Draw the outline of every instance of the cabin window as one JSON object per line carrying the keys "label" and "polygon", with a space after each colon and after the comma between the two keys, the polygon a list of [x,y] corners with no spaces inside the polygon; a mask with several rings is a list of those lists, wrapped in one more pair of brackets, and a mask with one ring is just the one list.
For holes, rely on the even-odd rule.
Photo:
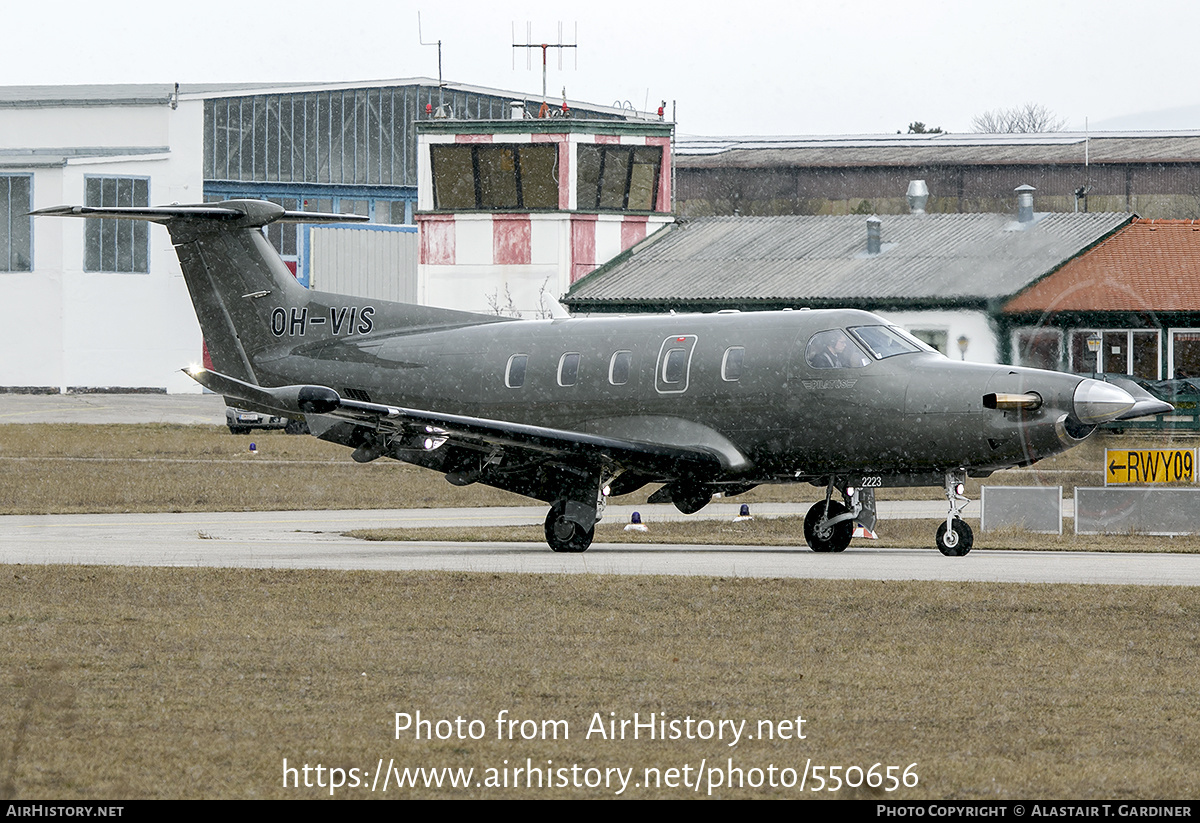
{"label": "cabin window", "polygon": [[866,365],[868,360],[847,334],[839,329],[818,332],[810,338],[805,350],[805,360],[809,366],[815,369],[857,368]]}
{"label": "cabin window", "polygon": [[687,349],[677,348],[669,350],[663,360],[662,377],[663,382],[669,384],[677,384],[683,381],[685,375],[687,362]]}
{"label": "cabin window", "polygon": [[[84,270],[91,272],[149,273],[148,224],[144,221],[110,220],[94,218],[85,221],[85,249]],[[149,205],[149,178],[119,177],[89,177],[85,178],[85,205],[97,207],[145,207]]]}
{"label": "cabin window", "polygon": [[505,385],[510,388],[521,388],[525,382],[528,354],[515,354],[509,358],[506,370]]}
{"label": "cabin window", "polygon": [[558,369],[558,383],[560,386],[567,387],[575,385],[578,379],[578,373],[581,356],[579,353],[565,353],[560,359]]}
{"label": "cabin window", "polygon": [[738,381],[742,374],[744,358],[744,347],[730,347],[725,352],[722,364],[722,379],[728,382]]}
{"label": "cabin window", "polygon": [[28,175],[0,175],[0,272],[32,272],[32,233],[31,229],[32,219],[27,214],[32,208],[31,190],[32,186],[32,177]]}
{"label": "cabin window", "polygon": [[613,354],[610,361],[609,374],[609,381],[611,385],[623,385],[627,383],[630,375],[632,355],[630,351],[618,351]]}

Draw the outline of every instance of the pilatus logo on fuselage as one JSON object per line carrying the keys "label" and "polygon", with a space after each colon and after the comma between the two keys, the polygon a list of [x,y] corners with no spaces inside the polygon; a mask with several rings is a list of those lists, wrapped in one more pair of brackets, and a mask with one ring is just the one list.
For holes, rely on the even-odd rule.
{"label": "pilatus logo on fuselage", "polygon": [[305,336],[309,326],[328,328],[334,336],[347,336],[355,334],[369,334],[373,329],[373,317],[375,310],[373,306],[365,306],[360,309],[356,307],[328,308],[328,315],[315,311],[310,315],[309,308],[292,308],[287,310],[279,306],[273,310],[271,320],[271,330],[276,337],[291,336]]}

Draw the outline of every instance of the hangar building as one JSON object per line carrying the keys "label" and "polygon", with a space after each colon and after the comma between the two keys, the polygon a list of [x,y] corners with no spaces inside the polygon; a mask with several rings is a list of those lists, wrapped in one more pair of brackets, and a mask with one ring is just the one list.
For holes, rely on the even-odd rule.
{"label": "hangar building", "polygon": [[[0,390],[50,392],[109,389],[194,392],[200,389],[177,370],[202,356],[200,333],[166,231],[148,224],[28,218],[27,211],[61,204],[136,205],[212,201],[235,197],[264,198],[294,209],[349,212],[370,217],[368,226],[271,226],[268,235],[301,282],[319,288],[387,299],[417,299],[417,233],[414,212],[418,205],[417,120],[511,119],[515,107],[536,112],[540,101],[504,91],[416,78],[372,83],[0,87],[0,301],[10,316],[0,333]],[[573,119],[626,120],[630,112],[571,101]]]}

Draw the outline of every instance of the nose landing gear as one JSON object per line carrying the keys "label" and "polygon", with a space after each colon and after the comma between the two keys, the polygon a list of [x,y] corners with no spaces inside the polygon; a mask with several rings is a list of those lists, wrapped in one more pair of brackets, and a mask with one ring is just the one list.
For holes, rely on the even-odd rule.
{"label": "nose landing gear", "polygon": [[973,533],[971,528],[961,517],[961,512],[970,501],[963,494],[966,476],[965,470],[958,470],[945,473],[945,490],[950,506],[945,522],[940,525],[936,533],[935,542],[938,549],[944,556],[964,556],[971,550],[973,543]]}

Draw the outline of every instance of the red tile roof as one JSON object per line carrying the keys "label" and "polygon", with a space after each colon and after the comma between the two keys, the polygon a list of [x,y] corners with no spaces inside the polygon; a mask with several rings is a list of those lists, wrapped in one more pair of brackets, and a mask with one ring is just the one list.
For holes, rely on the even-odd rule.
{"label": "red tile roof", "polygon": [[1004,306],[1004,313],[1058,311],[1200,311],[1200,220],[1157,220],[1137,219],[1128,226],[1025,290]]}

